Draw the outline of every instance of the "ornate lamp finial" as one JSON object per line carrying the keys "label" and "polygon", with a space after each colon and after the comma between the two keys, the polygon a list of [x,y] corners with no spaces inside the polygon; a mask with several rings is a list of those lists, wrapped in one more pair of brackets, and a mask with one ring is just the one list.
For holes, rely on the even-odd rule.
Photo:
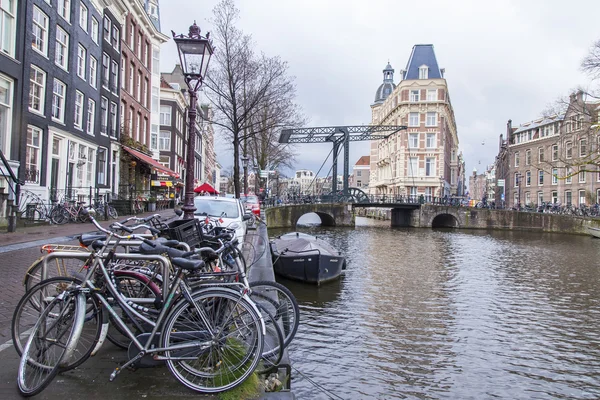
{"label": "ornate lamp finial", "polygon": [[201,33],[200,27],[196,25],[196,21],[194,21],[194,24],[190,26],[189,31],[189,37],[191,38],[200,37],[200,33]]}

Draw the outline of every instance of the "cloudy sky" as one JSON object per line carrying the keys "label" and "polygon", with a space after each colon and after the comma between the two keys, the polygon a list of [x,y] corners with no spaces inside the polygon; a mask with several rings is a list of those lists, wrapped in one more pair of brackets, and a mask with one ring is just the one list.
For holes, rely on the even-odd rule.
{"label": "cloudy sky", "polygon": [[[533,120],[554,100],[580,85],[589,86],[589,79],[578,68],[593,42],[600,39],[598,24],[600,0],[519,0],[490,2],[478,0],[430,0],[425,2],[384,0],[237,0],[240,16],[239,27],[253,38],[259,51],[271,56],[277,55],[288,62],[290,75],[295,77],[298,92],[297,101],[309,119],[308,126],[360,125],[370,123],[370,106],[383,77],[382,71],[388,60],[396,71],[394,83],[398,83],[399,70],[405,69],[413,44],[433,43],[440,68],[444,68],[458,127],[459,147],[465,157],[467,171],[482,170],[493,161],[498,149],[499,135],[505,132],[507,119],[512,119],[514,125]],[[168,35],[171,30],[184,33],[195,18],[204,33],[211,30],[209,20],[217,0],[162,0],[160,9],[162,31]],[[304,146],[295,167],[317,171],[331,150],[327,144],[312,144]],[[162,46],[161,71],[170,71],[179,57],[172,41]],[[351,166],[363,155],[368,155],[368,142],[352,143],[350,158]],[[230,153],[222,142],[217,149],[219,162],[225,169],[233,164]],[[332,165],[328,162],[319,175],[326,175]]]}

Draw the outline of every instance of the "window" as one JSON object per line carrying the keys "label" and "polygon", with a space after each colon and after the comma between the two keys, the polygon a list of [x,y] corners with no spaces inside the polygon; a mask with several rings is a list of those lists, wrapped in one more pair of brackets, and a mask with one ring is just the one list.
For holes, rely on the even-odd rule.
{"label": "window", "polygon": [[81,2],[80,3],[79,23],[81,27],[86,33],[88,30],[88,10],[86,6]]}
{"label": "window", "polygon": [[525,204],[528,205],[530,204],[531,200],[531,194],[530,192],[526,192],[525,195]]}
{"label": "window", "polygon": [[572,204],[572,192],[570,191],[565,191],[565,202],[567,206],[571,206]]}
{"label": "window", "polygon": [[137,115],[136,131],[136,135],[135,137],[136,141],[140,142],[144,144],[142,140],[140,140],[141,138],[140,134],[141,124],[141,115],[139,112]]}
{"label": "window", "polygon": [[168,151],[172,150],[171,149],[171,132],[169,131],[160,131],[159,136],[159,150]]}
{"label": "window", "polygon": [[94,162],[95,150],[92,148],[88,148],[86,176],[86,186],[90,186],[94,185]]}
{"label": "window", "polygon": [[558,191],[552,191],[551,194],[551,199],[553,204],[556,204],[558,201]]}
{"label": "window", "polygon": [[418,158],[416,157],[411,157],[409,160],[408,171],[408,175],[411,176],[417,176],[418,174]]}
{"label": "window", "polygon": [[142,102],[143,106],[147,108],[148,104],[147,102],[148,96],[148,89],[149,83],[148,79],[145,79],[144,82],[144,86],[142,96]]}
{"label": "window", "polygon": [[437,89],[428,89],[427,92],[427,101],[437,101]]}
{"label": "window", "polygon": [[540,163],[545,161],[545,152],[543,147],[539,147],[538,150],[538,159]]}
{"label": "window", "polygon": [[99,23],[94,16],[93,18],[92,16],[91,31],[91,36],[94,42],[97,44],[99,43],[99,37],[98,39],[99,33]]}
{"label": "window", "polygon": [[426,125],[430,127],[437,126],[437,113],[435,112],[427,112]]}
{"label": "window", "polygon": [[90,55],[89,74],[89,81],[90,85],[94,88],[97,88],[97,60],[95,57],[91,56]]}
{"label": "window", "polygon": [[520,161],[519,154],[518,150],[516,153],[515,151],[514,158],[515,162],[514,166],[517,167],[519,167]]}
{"label": "window", "polygon": [[87,123],[86,132],[90,135],[94,136],[95,115],[95,101],[91,99],[88,99],[87,121]]}
{"label": "window", "polygon": [[435,158],[426,158],[425,167],[425,175],[428,176],[434,176],[436,175],[435,170]]}
{"label": "window", "polygon": [[155,124],[151,124],[151,131],[150,146],[151,150],[157,150],[158,148],[158,134],[159,126]]}
{"label": "window", "polygon": [[553,168],[552,171],[552,185],[557,185],[558,183],[558,170],[557,168]]}
{"label": "window", "polygon": [[130,22],[129,33],[129,46],[132,51],[134,51],[134,45],[135,29],[135,24],[131,23]]}
{"label": "window", "polygon": [[526,150],[526,156],[525,165],[531,165],[531,150],[527,149],[529,150]]}
{"label": "window", "polygon": [[58,79],[54,79],[53,88],[52,113],[52,119],[62,123],[64,123],[65,106],[66,94],[66,85]]}
{"label": "window", "polygon": [[110,18],[108,16],[104,16],[103,29],[103,36],[104,40],[110,43],[111,37],[110,38],[111,24],[112,26]]}
{"label": "window", "polygon": [[544,177],[544,172],[543,170],[539,170],[538,173],[538,186],[542,186],[543,185]]}
{"label": "window", "polygon": [[160,70],[160,51],[159,47],[155,46],[153,46],[152,51],[152,67],[151,71],[156,74],[158,74]]}
{"label": "window", "polygon": [[77,58],[77,75],[81,78],[85,80],[86,78],[86,65],[87,53],[85,48],[80,44],[78,45]]}
{"label": "window", "polygon": [[12,1],[0,1],[0,50],[14,58],[15,55],[15,50],[16,28],[15,20],[17,1]]}
{"label": "window", "polygon": [[426,147],[429,148],[435,148],[436,146],[435,134],[433,133],[427,133],[427,138]]}
{"label": "window", "polygon": [[68,22],[70,22],[70,0],[58,0],[57,8],[58,14],[62,17]]}
{"label": "window", "polygon": [[164,166],[168,168],[170,168],[170,158],[169,156],[165,156],[161,155],[160,157],[159,155],[159,163]]}
{"label": "window", "polygon": [[121,67],[121,87],[122,89],[126,89],[126,58],[122,58]]}
{"label": "window", "polygon": [[133,95],[134,77],[135,73],[134,66],[135,65],[131,64],[129,70],[129,92],[132,96]]}
{"label": "window", "polygon": [[410,134],[409,135],[409,148],[418,148],[419,146],[419,134],[417,133],[412,133]]}
{"label": "window", "polygon": [[97,171],[97,183],[100,185],[106,185],[106,179],[107,157],[107,149],[99,147],[97,151],[98,170]]}
{"label": "window", "polygon": [[102,97],[101,100],[101,130],[100,128],[101,134],[107,135],[108,118],[108,100],[106,97]]}
{"label": "window", "polygon": [[112,67],[111,68],[111,73],[112,77],[111,84],[111,91],[115,93],[116,93],[119,85],[118,84],[118,75],[119,67],[118,63],[114,60],[112,60],[111,63]]}
{"label": "window", "polygon": [[37,67],[31,64],[30,77],[29,109],[29,110],[36,113],[44,114],[45,91],[46,85],[46,73]]}
{"label": "window", "polygon": [[149,67],[150,65],[151,60],[149,58],[149,49],[150,45],[147,41],[144,46],[144,54],[142,62],[143,62],[144,66]]}
{"label": "window", "polygon": [[514,187],[518,187],[519,186],[519,182],[520,174],[518,173],[514,173]]}
{"label": "window", "polygon": [[558,145],[553,145],[552,148],[552,161],[557,161],[558,159]]}
{"label": "window", "polygon": [[585,194],[585,190],[579,190],[579,205],[585,205],[586,203]]}
{"label": "window", "polygon": [[160,108],[160,125],[171,125],[171,107],[169,106],[165,106],[161,105]]}
{"label": "window", "polygon": [[568,184],[572,183],[572,169],[571,167],[567,167],[566,170],[566,176],[565,183],[569,183]]}
{"label": "window", "polygon": [[136,89],[136,99],[139,101],[137,102],[141,102],[141,78],[142,74],[140,70],[138,70],[137,79],[136,84],[137,82]]}
{"label": "window", "polygon": [[112,28],[112,47],[118,50],[119,48],[119,43],[120,33],[117,25],[113,23]]}
{"label": "window", "polygon": [[531,186],[531,171],[526,171],[526,186]]}
{"label": "window", "polygon": [[12,110],[13,100],[13,81],[0,74],[0,120],[3,123],[0,123],[0,148],[10,159],[10,151],[9,147],[11,135]]}
{"label": "window", "polygon": [[572,157],[572,143],[570,142],[566,142],[565,145],[566,149],[566,153],[565,154],[567,159],[573,158]]}
{"label": "window", "polygon": [[57,26],[56,37],[56,41],[55,62],[57,65],[66,70],[68,69],[68,60],[69,52],[68,54],[69,42],[69,35],[61,28]]}
{"label": "window", "polygon": [[418,102],[419,100],[419,98],[420,90],[411,90],[410,93],[410,101],[413,102]]}
{"label": "window", "polygon": [[412,127],[418,127],[419,125],[419,113],[417,113],[411,112],[409,115],[409,126]]}
{"label": "window", "polygon": [[103,52],[102,78],[102,86],[108,88],[109,84],[110,68],[110,58],[108,54]]}
{"label": "window", "polygon": [[428,79],[428,70],[429,68],[425,65],[421,65],[423,66],[419,67],[419,79]]}
{"label": "window", "polygon": [[585,139],[581,139],[580,141],[579,156],[581,157],[585,157],[587,154],[587,140]]}
{"label": "window", "polygon": [[138,59],[140,59],[141,61],[142,49],[142,36],[141,32],[138,32],[137,39],[137,46],[136,51]]}
{"label": "window", "polygon": [[586,174],[585,167],[583,166],[579,168],[580,170],[578,176],[579,177],[578,179],[579,183],[585,183],[586,181]]}
{"label": "window", "polygon": [[118,124],[117,123],[117,104],[111,101],[110,106],[110,122],[111,120],[110,132],[112,137],[116,137]]}
{"label": "window", "polygon": [[48,44],[48,25],[49,21],[48,16],[44,13],[36,6],[33,7],[33,12],[32,31],[33,35],[32,42],[32,48],[42,54],[47,56]]}
{"label": "window", "polygon": [[27,135],[26,161],[25,170],[25,181],[31,183],[40,183],[40,159],[41,153],[40,149],[41,145],[42,130],[33,126],[28,126]]}
{"label": "window", "polygon": [[84,96],[80,91],[76,91],[75,101],[74,114],[74,126],[79,129],[82,129],[83,119]]}
{"label": "window", "polygon": [[540,205],[542,204],[544,200],[543,195],[543,191],[542,193],[541,191],[537,193],[538,204]]}

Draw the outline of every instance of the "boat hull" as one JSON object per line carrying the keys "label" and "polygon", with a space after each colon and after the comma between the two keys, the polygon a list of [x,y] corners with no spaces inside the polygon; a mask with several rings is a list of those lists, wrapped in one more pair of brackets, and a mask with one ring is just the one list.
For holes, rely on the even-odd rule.
{"label": "boat hull", "polygon": [[596,238],[600,238],[600,228],[598,228],[588,227],[588,233],[592,236]]}

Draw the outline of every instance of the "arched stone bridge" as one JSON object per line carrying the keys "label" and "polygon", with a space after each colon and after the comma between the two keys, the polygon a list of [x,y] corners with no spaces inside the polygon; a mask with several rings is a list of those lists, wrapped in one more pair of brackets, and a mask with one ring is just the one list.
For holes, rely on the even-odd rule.
{"label": "arched stone bridge", "polygon": [[[525,212],[517,212],[510,210],[496,210],[426,204],[422,205],[394,205],[388,204],[384,207],[391,210],[391,225],[399,227],[420,227],[424,228],[439,227],[452,227],[464,229],[491,229],[530,230],[582,234],[587,234],[587,226],[600,227],[600,220],[552,214]],[[355,209],[363,206],[359,204],[343,203],[332,204],[311,204],[289,205],[267,208],[265,212],[268,226],[274,228],[295,228],[298,220],[305,214],[313,212],[320,216],[323,226],[355,226]]]}

